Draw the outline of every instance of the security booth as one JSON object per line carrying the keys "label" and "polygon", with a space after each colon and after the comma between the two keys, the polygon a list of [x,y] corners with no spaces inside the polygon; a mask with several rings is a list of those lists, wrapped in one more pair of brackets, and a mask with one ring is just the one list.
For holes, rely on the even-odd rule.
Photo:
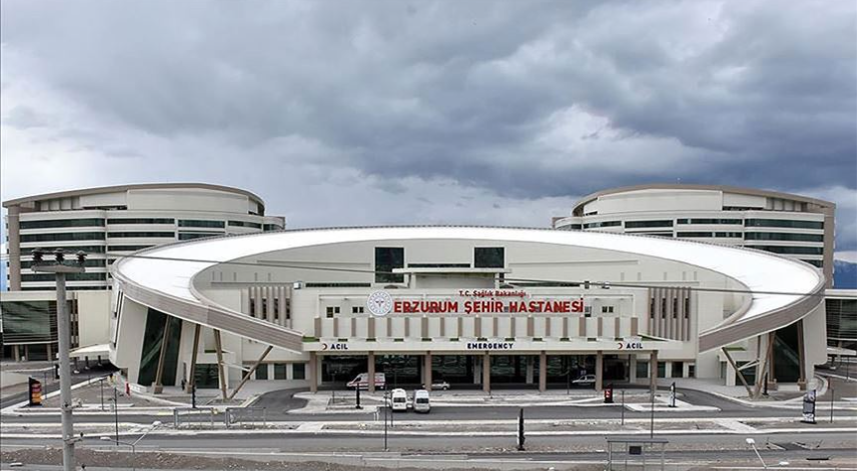
{"label": "security booth", "polygon": [[664,459],[665,447],[668,442],[666,438],[619,437],[607,437],[608,460],[607,465],[607,471],[632,469],[636,470],[657,469],[663,470],[665,464]]}

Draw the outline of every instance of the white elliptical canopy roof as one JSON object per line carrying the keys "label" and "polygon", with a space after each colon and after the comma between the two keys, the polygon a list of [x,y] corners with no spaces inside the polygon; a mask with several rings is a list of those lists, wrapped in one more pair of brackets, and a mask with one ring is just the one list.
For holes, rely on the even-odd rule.
{"label": "white elliptical canopy roof", "polygon": [[[113,265],[116,278],[151,293],[192,303],[210,304],[209,300],[198,299],[192,287],[193,277],[213,265],[265,253],[318,245],[365,241],[430,239],[487,240],[502,242],[527,242],[610,250],[679,262],[720,273],[739,282],[752,292],[752,301],[744,312],[726,320],[720,327],[738,324],[794,307],[817,298],[816,305],[822,301],[824,278],[820,271],[809,265],[764,252],[682,240],[609,233],[510,228],[441,226],[421,226],[417,227],[370,227],[285,231],[207,239],[161,246],[141,251],[139,255],[156,258],[122,258]],[[596,282],[614,280],[590,280]]]}

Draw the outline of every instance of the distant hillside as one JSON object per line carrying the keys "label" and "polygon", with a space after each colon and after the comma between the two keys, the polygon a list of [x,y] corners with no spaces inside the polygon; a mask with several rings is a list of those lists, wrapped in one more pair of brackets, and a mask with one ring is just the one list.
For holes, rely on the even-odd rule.
{"label": "distant hillside", "polygon": [[834,288],[839,289],[857,289],[857,264],[836,260],[834,266],[835,273],[834,274]]}

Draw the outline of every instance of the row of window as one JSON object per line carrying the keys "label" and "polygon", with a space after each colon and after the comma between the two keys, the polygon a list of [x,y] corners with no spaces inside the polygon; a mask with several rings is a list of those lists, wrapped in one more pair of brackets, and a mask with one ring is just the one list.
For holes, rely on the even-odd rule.
{"label": "row of window", "polygon": [[[284,380],[289,379],[298,380],[302,380],[306,379],[306,364],[302,363],[292,363],[292,378],[287,378],[287,363],[274,363],[273,368],[274,380]],[[255,376],[255,380],[268,380],[269,378],[268,364],[262,364],[256,369]]]}
{"label": "row of window", "polygon": [[249,227],[253,228],[260,229],[262,228],[262,224],[250,222],[242,221],[233,221],[231,220],[227,222],[229,226],[240,227]]}
{"label": "row of window", "polygon": [[[106,280],[107,273],[69,273],[65,275],[67,281],[102,281]],[[55,281],[55,275],[51,273],[41,273],[37,274],[21,274],[21,282]]]}
{"label": "row of window", "polygon": [[[86,267],[106,267],[106,259],[86,259],[84,265]],[[20,263],[22,269],[27,269],[32,267],[32,261],[22,260]]]}
{"label": "row of window", "polygon": [[[666,319],[667,315],[667,298],[660,298],[660,305],[661,319]],[[689,320],[690,310],[690,298],[684,298],[683,306],[684,308],[684,318]],[[678,319],[678,298],[672,298],[672,319]],[[656,301],[653,297],[650,301],[649,311],[650,319],[655,319],[655,303]]]}
{"label": "row of window", "polygon": [[772,246],[757,246],[753,245],[748,247],[779,254],[791,254],[814,255],[823,255],[823,248],[819,247],[794,247]]}
{"label": "row of window", "polygon": [[[636,365],[636,375],[638,379],[644,379],[649,377],[649,362],[645,361],[637,360]],[[684,371],[684,362],[678,361],[672,361],[670,372],[672,378],[679,378],[683,377]],[[657,362],[657,378],[666,378],[667,362]],[[695,378],[695,364],[688,364],[688,378]]]}
{"label": "row of window", "polygon": [[225,228],[225,224],[223,221],[205,220],[178,220],[178,227],[189,227],[212,228]]}
{"label": "row of window", "polygon": [[823,242],[823,235],[819,234],[803,234],[781,233],[753,232],[745,233],[744,238],[748,240],[761,240],[784,241]]}
{"label": "row of window", "polygon": [[824,222],[804,221],[791,220],[769,219],[745,219],[745,226],[750,227],[768,227],[787,228],[810,229],[824,229]]}
{"label": "row of window", "polygon": [[[103,244],[102,246],[49,246],[41,247],[41,249],[47,253],[60,249],[67,253],[74,253],[78,251],[82,251],[88,253],[104,253],[106,248]],[[30,255],[35,248],[21,248],[21,255]]]}
{"label": "row of window", "polygon": [[596,222],[584,224],[583,227],[585,229],[595,228],[608,227],[614,227],[623,225],[621,221],[605,221],[601,222]]}
{"label": "row of window", "polygon": [[820,260],[802,260],[802,261],[810,264],[819,268],[823,268],[823,262]]}
{"label": "row of window", "polygon": [[107,247],[109,252],[128,251],[136,251],[151,247],[153,245],[111,245]]}
{"label": "row of window", "polygon": [[216,232],[180,232],[178,238],[180,240],[190,240],[204,238],[220,236],[224,235],[224,233]]}
{"label": "row of window", "polygon": [[676,219],[677,224],[718,224],[739,225],[743,224],[741,219],[729,219],[707,218],[692,218],[690,219]]}
{"label": "row of window", "polygon": [[654,220],[652,221],[625,221],[625,228],[642,228],[665,227],[673,227],[673,220]]}
{"label": "row of window", "polygon": [[[20,242],[43,242],[66,241],[91,240],[105,240],[105,232],[81,232],[79,233],[34,234],[25,234],[20,236]],[[175,232],[160,231],[154,232],[131,231],[133,232],[108,232],[106,237],[113,238],[175,238]]]}
{"label": "row of window", "polygon": [[48,220],[26,221],[21,221],[19,224],[20,229],[42,229],[57,228],[80,227],[91,227],[104,226],[106,220],[102,218],[82,218],[80,219],[66,219]]}
{"label": "row of window", "polygon": [[742,232],[678,232],[676,236],[679,238],[709,238],[713,237],[722,238],[742,238]]}
{"label": "row of window", "polygon": [[275,224],[264,224],[263,227],[263,231],[273,231],[280,230],[284,229],[280,226]]}
{"label": "row of window", "polygon": [[172,218],[111,218],[106,221],[110,224],[174,224],[175,220]]}

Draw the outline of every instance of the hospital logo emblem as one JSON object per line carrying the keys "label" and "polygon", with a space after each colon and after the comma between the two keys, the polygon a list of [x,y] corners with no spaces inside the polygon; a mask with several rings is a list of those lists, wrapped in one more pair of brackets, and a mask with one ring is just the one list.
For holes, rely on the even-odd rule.
{"label": "hospital logo emblem", "polygon": [[393,300],[389,293],[385,291],[375,291],[370,294],[367,299],[366,306],[367,309],[372,315],[380,317],[385,316],[391,312],[393,307]]}

